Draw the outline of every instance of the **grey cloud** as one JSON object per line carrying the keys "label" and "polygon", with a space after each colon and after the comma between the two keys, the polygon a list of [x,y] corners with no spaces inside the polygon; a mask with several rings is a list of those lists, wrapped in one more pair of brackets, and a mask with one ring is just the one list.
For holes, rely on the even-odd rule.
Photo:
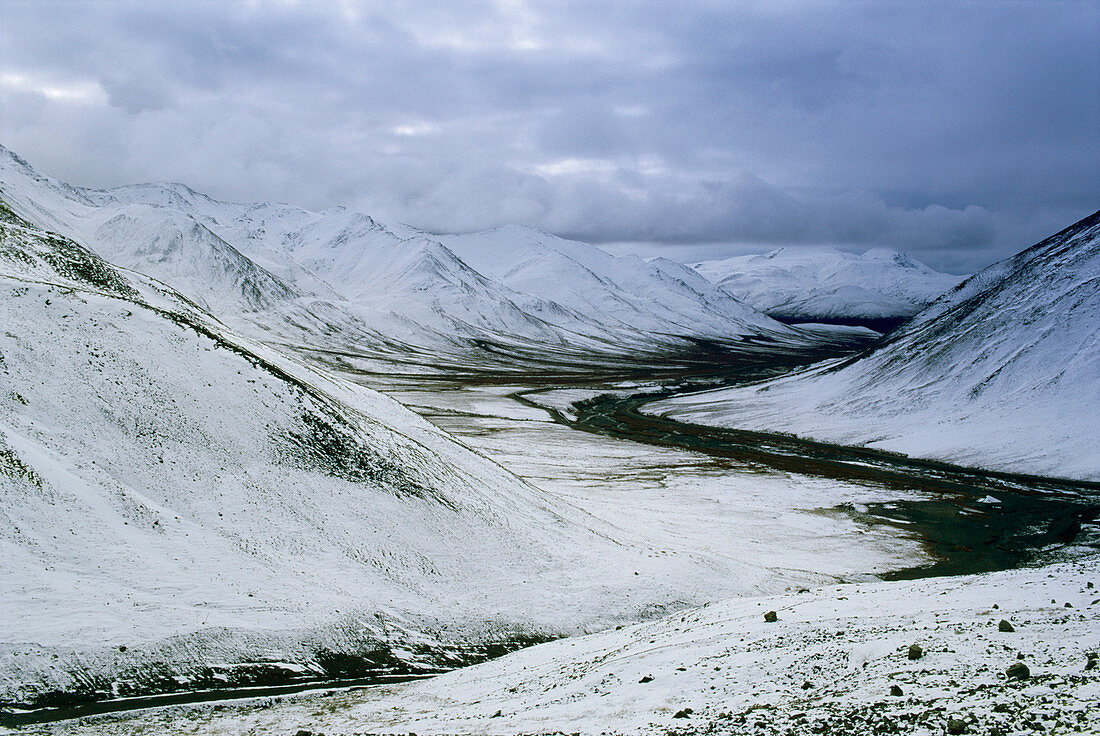
{"label": "grey cloud", "polygon": [[648,242],[674,256],[692,243],[765,246],[787,243],[896,246],[921,253],[935,265],[966,270],[1010,252],[1092,210],[1100,187],[1098,6],[1091,3],[729,3],[699,2],[422,3],[396,7],[383,3],[111,3],[7,2],[0,6],[0,74],[101,86],[106,104],[36,96],[32,84],[0,86],[0,140],[48,173],[91,186],[170,178],[230,200],[280,199],[315,208],[341,204],[434,230],[462,230],[520,222],[599,242]]}

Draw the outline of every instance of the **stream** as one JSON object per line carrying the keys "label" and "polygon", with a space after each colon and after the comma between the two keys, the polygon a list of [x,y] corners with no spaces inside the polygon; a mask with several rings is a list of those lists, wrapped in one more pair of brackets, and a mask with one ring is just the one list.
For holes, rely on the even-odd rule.
{"label": "stream", "polygon": [[[1100,483],[982,470],[870,448],[835,445],[783,434],[723,428],[681,422],[641,411],[648,402],[703,389],[690,382],[680,382],[662,389],[627,395],[605,394],[574,403],[572,417],[532,399],[548,389],[511,395],[523,404],[549,411],[556,421],[577,430],[654,445],[694,451],[725,460],[744,472],[767,470],[814,476],[889,489],[897,494],[897,500],[836,508],[864,524],[885,524],[919,537],[934,562],[883,574],[885,580],[988,572],[1021,566],[1045,552],[1074,543],[1100,550],[1100,535],[1082,533],[1100,519]],[[739,385],[752,375],[727,377],[723,385]]]}

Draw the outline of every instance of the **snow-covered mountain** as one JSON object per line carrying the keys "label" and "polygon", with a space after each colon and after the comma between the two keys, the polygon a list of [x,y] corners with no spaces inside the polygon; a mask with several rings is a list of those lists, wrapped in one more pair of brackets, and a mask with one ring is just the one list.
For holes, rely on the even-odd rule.
{"label": "snow-covered mountain", "polygon": [[846,321],[850,320],[897,322],[911,317],[965,278],[935,271],[904,254],[881,248],[872,249],[860,255],[825,247],[784,247],[763,255],[747,255],[692,264],[695,270],[747,304],[785,322]]}
{"label": "snow-covered mountain", "polygon": [[[540,230],[517,226],[509,226],[479,233],[435,236],[469,265],[515,291],[567,309],[576,314],[600,315],[604,323],[625,334],[660,335],[693,335],[715,339],[728,339],[733,333],[790,335],[777,327],[775,321],[730,297],[691,269],[666,259],[643,260],[633,255],[616,257],[585,243],[563,239]],[[563,313],[539,315],[556,324],[568,326]]]}
{"label": "snow-covered mountain", "polygon": [[0,148],[0,190],[16,212],[36,224],[74,238],[111,262],[147,274],[170,285],[242,332],[271,341],[327,349],[352,362],[379,355],[400,360],[416,354],[422,363],[494,361],[506,367],[532,360],[595,361],[610,357],[650,355],[661,358],[693,350],[698,339],[737,344],[750,337],[797,344],[807,337],[745,306],[686,267],[666,261],[647,263],[635,257],[613,257],[593,246],[522,228],[509,228],[466,236],[436,236],[404,226],[388,228],[367,216],[339,208],[317,213],[282,204],[235,204],[219,202],[178,184],[148,184],[98,191],[75,188],[40,175],[12,153]]}
{"label": "snow-covered mountain", "polygon": [[531,486],[383,395],[295,361],[233,332],[162,283],[113,266],[72,240],[34,227],[0,201],[0,584],[0,702],[29,702],[55,692],[91,697],[238,681],[453,664],[476,655],[480,644],[569,631],[609,616],[638,616],[628,590],[636,586],[641,553],[613,540],[592,518]]}
{"label": "snow-covered mountain", "polygon": [[975,466],[1082,479],[1100,479],[1100,413],[1094,409],[1100,405],[1100,216],[1099,212],[1028,249],[967,279],[863,356],[829,363],[759,386],[715,391],[656,403],[646,409],[690,421],[750,429],[787,431],[825,441],[878,447]]}

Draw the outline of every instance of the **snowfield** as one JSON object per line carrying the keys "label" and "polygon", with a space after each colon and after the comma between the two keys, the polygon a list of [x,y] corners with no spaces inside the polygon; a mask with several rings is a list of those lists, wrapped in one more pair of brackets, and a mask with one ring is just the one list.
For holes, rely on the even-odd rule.
{"label": "snowfield", "polygon": [[935,271],[902,253],[879,248],[857,255],[823,247],[793,247],[787,246],[762,255],[749,255],[695,263],[692,268],[729,293],[760,311],[787,322],[862,319],[871,320],[910,318],[965,278]]}
{"label": "snowfield", "polygon": [[[957,578],[831,586],[778,596],[729,600],[645,623],[536,646],[495,660],[416,683],[245,704],[172,708],[129,716],[89,719],[39,731],[58,736],[88,731],[115,736],[160,733],[211,734],[293,734],[300,730],[331,736],[358,734],[785,734],[1007,734],[1100,732],[1100,669],[1095,658],[1100,651],[1100,566],[1094,556],[1044,567]],[[922,650],[918,659],[910,658],[913,644]],[[1028,675],[1008,675],[1023,664]],[[768,623],[764,614],[774,611],[778,620]],[[1013,631],[1001,631],[1000,621],[1008,621]]]}
{"label": "snowfield", "polygon": [[765,431],[780,431],[838,444],[865,445],[968,466],[1077,479],[1100,479],[1100,412],[1093,410],[1100,405],[1100,212],[1030,248],[967,279],[861,357],[837,361],[755,386],[714,391],[650,404],[644,410],[683,421]]}

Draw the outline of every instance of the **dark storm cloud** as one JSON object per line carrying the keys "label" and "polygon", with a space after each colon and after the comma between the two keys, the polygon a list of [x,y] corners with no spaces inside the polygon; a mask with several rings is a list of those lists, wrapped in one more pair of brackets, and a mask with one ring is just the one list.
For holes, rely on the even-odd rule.
{"label": "dark storm cloud", "polygon": [[6,2],[0,3],[0,140],[48,173],[85,185],[105,186],[140,180],[179,179],[223,199],[280,199],[316,208],[341,204],[434,230],[466,230],[517,221],[597,242],[648,243],[649,252],[689,253],[688,244],[706,243],[714,253],[789,243],[897,246],[944,268],[970,269],[1028,244],[1094,209],[1100,188],[1098,6],[1092,3],[770,3],[684,2],[529,3],[518,0],[477,3]]}

